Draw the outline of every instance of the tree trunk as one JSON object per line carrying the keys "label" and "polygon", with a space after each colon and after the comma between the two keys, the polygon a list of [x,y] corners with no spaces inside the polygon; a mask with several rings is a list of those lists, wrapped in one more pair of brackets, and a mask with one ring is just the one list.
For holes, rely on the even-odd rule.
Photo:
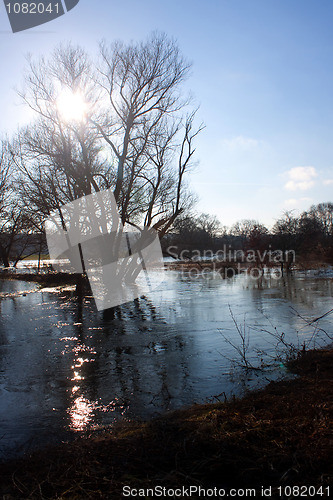
{"label": "tree trunk", "polygon": [[3,263],[4,267],[10,267],[10,265],[7,253],[4,247],[0,243],[0,253],[1,259]]}

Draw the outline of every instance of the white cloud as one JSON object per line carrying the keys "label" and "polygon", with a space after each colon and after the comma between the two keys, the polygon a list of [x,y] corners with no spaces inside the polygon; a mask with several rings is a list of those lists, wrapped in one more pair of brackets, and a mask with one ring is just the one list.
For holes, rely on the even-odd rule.
{"label": "white cloud", "polygon": [[318,175],[315,168],[312,166],[308,166],[304,167],[295,167],[291,169],[287,172],[288,181],[285,185],[286,189],[291,191],[302,190],[307,190],[314,186],[315,182],[314,180]]}
{"label": "white cloud", "polygon": [[284,201],[284,207],[288,209],[301,209],[306,205],[310,205],[312,201],[312,199],[311,198],[303,197],[298,199],[294,198],[291,198]]}
{"label": "white cloud", "polygon": [[257,148],[261,143],[261,141],[248,137],[239,135],[241,136],[236,136],[229,139],[223,139],[221,143],[223,148],[224,147],[225,147],[232,150],[251,150]]}
{"label": "white cloud", "polygon": [[333,179],[327,179],[323,181],[323,184],[326,185],[332,185],[333,183]]}

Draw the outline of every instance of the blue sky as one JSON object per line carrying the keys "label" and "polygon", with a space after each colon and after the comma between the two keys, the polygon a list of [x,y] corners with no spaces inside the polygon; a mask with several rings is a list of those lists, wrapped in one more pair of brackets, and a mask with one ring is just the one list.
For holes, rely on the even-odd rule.
{"label": "blue sky", "polygon": [[227,226],[240,219],[255,218],[270,226],[287,209],[304,210],[314,203],[333,200],[333,29],[333,2],[329,0],[174,0],[80,0],[78,6],[64,16],[40,27],[22,33],[12,34],[3,3],[0,7],[0,44],[1,72],[0,87],[1,131],[10,133],[29,118],[27,112],[13,89],[22,83],[26,54],[45,54],[60,42],[68,40],[79,43],[91,52],[96,52],[98,41],[120,39],[127,41],[145,38],[152,30],[160,30],[177,39],[183,54],[193,62],[192,75],[187,84],[200,107],[197,118],[207,125],[197,141],[197,157],[199,164],[191,176],[190,185],[200,198],[196,210],[214,214]]}

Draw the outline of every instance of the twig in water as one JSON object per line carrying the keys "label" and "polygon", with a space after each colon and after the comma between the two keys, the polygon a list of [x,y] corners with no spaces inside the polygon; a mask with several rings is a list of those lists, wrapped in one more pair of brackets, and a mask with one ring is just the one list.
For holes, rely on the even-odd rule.
{"label": "twig in water", "polygon": [[238,324],[231,309],[229,304],[229,309],[231,317],[241,340],[240,345],[234,343],[227,337],[221,332],[224,339],[227,343],[233,347],[240,357],[240,361],[236,360],[239,365],[247,370],[251,370],[262,371],[262,368],[253,366],[251,362],[249,361],[248,356],[249,349],[250,339],[249,333],[245,321],[245,316],[244,321],[243,327]]}

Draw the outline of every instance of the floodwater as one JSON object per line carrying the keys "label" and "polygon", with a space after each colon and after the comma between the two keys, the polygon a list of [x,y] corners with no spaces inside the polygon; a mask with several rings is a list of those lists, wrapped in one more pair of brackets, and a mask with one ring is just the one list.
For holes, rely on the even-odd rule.
{"label": "floodwater", "polygon": [[[80,302],[71,287],[42,288],[39,284],[16,281],[0,281],[0,459],[5,459],[49,443],[58,443],[75,435],[101,430],[122,419],[146,419],[190,403],[221,400],[285,375],[285,369],[279,358],[285,346],[275,338],[283,333],[283,338],[297,346],[311,341],[319,345],[331,344],[333,315],[326,316],[309,327],[306,320],[321,316],[332,309],[333,280],[330,275],[311,272],[280,278],[268,276],[256,281],[245,274],[226,279],[208,276],[190,277],[178,271],[167,271],[161,287],[147,296],[120,307],[114,319],[107,319],[96,309],[92,296]],[[246,358],[255,366],[270,365],[262,372],[242,369],[239,365],[240,357],[237,351],[245,331]]]}

